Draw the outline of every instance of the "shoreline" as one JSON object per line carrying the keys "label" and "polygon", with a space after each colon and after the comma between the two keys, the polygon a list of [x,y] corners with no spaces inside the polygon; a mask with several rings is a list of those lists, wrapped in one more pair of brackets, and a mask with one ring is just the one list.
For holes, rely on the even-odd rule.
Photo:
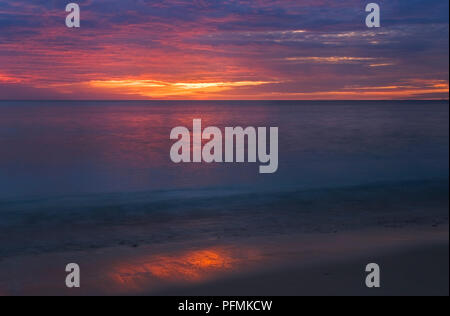
{"label": "shoreline", "polygon": [[168,245],[185,241],[215,240],[219,243],[236,238],[244,239],[257,237],[268,238],[286,235],[339,233],[359,230],[395,228],[438,226],[448,224],[448,180],[396,182],[345,187],[252,194],[213,196],[189,196],[182,198],[141,193],[42,200],[44,201],[1,201],[0,240],[0,260],[16,256],[46,253],[56,253],[105,249],[124,246],[133,248],[163,244]]}
{"label": "shoreline", "polygon": [[[291,234],[275,237],[238,238],[219,241],[213,240],[155,245],[138,247],[115,247],[74,252],[53,253],[19,256],[0,261],[0,294],[5,295],[181,295],[341,295],[391,295],[448,294],[448,224],[437,227],[387,228],[335,233],[309,234]],[[370,262],[381,263],[383,289],[368,292],[364,291],[365,267]],[[81,289],[67,289],[64,285],[65,275],[64,266],[72,261],[81,265]]]}
{"label": "shoreline", "polygon": [[[448,268],[449,262],[448,241],[434,244],[418,246],[377,255],[367,255],[356,259],[326,263],[315,266],[273,269],[264,273],[256,273],[252,275],[221,280],[201,285],[176,289],[159,293],[158,295],[181,296],[449,296],[449,272]],[[377,263],[381,270],[381,288],[368,289],[365,285],[365,276],[364,267],[371,262]]]}

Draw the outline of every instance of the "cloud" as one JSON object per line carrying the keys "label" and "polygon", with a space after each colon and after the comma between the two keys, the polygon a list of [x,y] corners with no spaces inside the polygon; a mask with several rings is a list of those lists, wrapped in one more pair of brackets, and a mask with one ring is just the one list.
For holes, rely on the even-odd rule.
{"label": "cloud", "polygon": [[[0,85],[15,85],[7,94],[7,98],[39,98],[43,90],[50,95],[62,98],[195,98],[299,98],[316,97],[319,92],[326,98],[333,95],[337,98],[359,96],[363,98],[374,97],[373,92],[364,94],[357,88],[349,94],[349,88],[358,86],[375,87],[402,86],[406,80],[423,80],[421,85],[402,93],[380,90],[386,97],[425,96],[448,98],[445,87],[430,87],[425,82],[438,81],[448,85],[448,1],[436,0],[379,0],[382,10],[382,28],[368,30],[364,23],[364,3],[358,0],[333,1],[329,0],[230,0],[226,1],[186,0],[135,0],[131,1],[93,0],[78,1],[81,7],[82,25],[80,29],[67,29],[64,24],[66,0],[0,0]],[[1,89],[0,98],[6,98],[5,89]]]}
{"label": "cloud", "polygon": [[185,96],[193,97],[207,93],[216,93],[238,87],[250,87],[270,84],[274,82],[254,81],[219,82],[164,82],[151,80],[133,79],[124,79],[120,80],[101,80],[88,82],[88,85],[98,88],[118,90],[120,89],[123,94],[134,95],[145,97],[152,97]]}

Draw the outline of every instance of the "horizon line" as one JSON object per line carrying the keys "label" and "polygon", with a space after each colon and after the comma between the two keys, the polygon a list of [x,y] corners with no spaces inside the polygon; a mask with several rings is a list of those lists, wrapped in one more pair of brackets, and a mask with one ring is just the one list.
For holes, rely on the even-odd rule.
{"label": "horizon line", "polygon": [[0,99],[0,102],[147,102],[151,101],[160,102],[206,102],[210,101],[215,102],[240,102],[244,101],[251,102],[297,102],[301,101],[308,102],[338,102],[336,101],[353,102],[368,101],[368,102],[391,101],[450,101],[448,97],[447,99],[337,99],[333,100],[329,99]]}

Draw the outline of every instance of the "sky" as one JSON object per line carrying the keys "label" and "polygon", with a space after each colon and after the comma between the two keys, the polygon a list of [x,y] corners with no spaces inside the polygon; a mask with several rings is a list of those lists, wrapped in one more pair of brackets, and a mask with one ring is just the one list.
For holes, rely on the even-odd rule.
{"label": "sky", "polygon": [[373,0],[381,6],[381,27],[369,29],[365,24],[365,5],[371,1],[349,0],[129,0],[74,0],[81,7],[81,27],[69,29],[65,24],[67,0],[0,0],[0,99],[137,100],[143,99],[276,100],[417,99],[449,99],[449,0]]}

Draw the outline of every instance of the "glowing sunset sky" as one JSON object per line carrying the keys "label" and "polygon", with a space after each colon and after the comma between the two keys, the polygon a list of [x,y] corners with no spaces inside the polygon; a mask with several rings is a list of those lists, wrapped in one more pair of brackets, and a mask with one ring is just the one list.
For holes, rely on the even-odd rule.
{"label": "glowing sunset sky", "polygon": [[378,0],[382,11],[382,28],[369,30],[365,25],[365,1],[351,0],[330,1],[326,0],[128,0],[75,0],[81,7],[81,29],[68,29],[65,25],[67,0],[0,0],[0,99],[315,99],[448,99],[449,84],[449,2],[445,0]]}

